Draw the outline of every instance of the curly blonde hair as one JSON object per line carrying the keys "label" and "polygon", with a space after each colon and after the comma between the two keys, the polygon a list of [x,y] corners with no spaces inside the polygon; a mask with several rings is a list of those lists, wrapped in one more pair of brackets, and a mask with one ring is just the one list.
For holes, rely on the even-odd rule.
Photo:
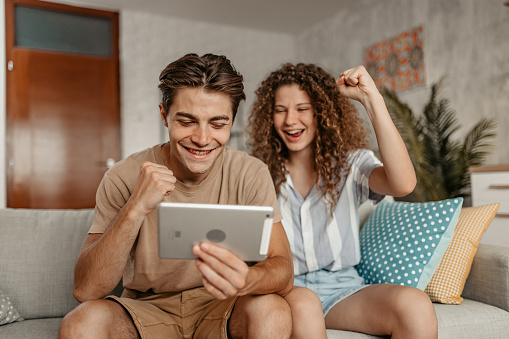
{"label": "curly blonde hair", "polygon": [[342,178],[348,175],[350,168],[348,160],[348,155],[358,149],[367,147],[366,133],[356,110],[352,103],[340,94],[334,78],[317,65],[299,63],[295,65],[288,63],[269,75],[255,92],[257,96],[249,120],[250,137],[248,142],[254,156],[265,162],[268,166],[278,194],[282,183],[286,181],[287,172],[285,163],[289,156],[288,150],[274,128],[273,117],[275,102],[275,92],[281,86],[285,85],[296,84],[309,95],[314,109],[318,127],[315,137],[314,150],[314,169],[317,174],[316,183],[317,187],[331,207],[331,213],[337,203],[341,189],[340,184]]}

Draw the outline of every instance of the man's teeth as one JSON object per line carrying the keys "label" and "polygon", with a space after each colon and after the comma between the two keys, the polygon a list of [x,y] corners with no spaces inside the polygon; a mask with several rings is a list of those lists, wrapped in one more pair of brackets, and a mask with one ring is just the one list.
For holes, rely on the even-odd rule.
{"label": "man's teeth", "polygon": [[210,151],[200,151],[188,148],[189,151],[194,154],[199,155],[205,155]]}

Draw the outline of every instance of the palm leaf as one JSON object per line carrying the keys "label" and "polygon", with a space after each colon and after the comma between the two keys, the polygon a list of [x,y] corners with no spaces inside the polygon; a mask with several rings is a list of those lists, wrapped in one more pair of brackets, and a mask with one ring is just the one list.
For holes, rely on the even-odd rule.
{"label": "palm leaf", "polygon": [[473,166],[481,165],[489,153],[489,149],[493,146],[487,139],[493,138],[497,135],[494,131],[497,124],[495,118],[483,118],[467,133],[463,147],[463,154],[465,163],[468,167]]}
{"label": "palm leaf", "polygon": [[467,134],[460,153],[461,161],[458,163],[462,164],[463,175],[462,180],[463,188],[466,189],[470,188],[470,182],[469,167],[481,165],[489,154],[489,150],[493,148],[493,144],[487,140],[496,137],[495,129],[497,124],[496,120],[493,118],[482,118]]}
{"label": "palm leaf", "polygon": [[423,163],[424,150],[422,142],[422,136],[421,136],[423,127],[420,122],[420,119],[414,115],[410,107],[405,103],[400,100],[395,92],[387,88],[382,88],[382,93],[388,109],[397,129],[401,135],[409,152],[410,158],[415,167]]}
{"label": "palm leaf", "polygon": [[455,111],[451,108],[448,100],[440,97],[440,91],[443,85],[444,76],[437,83],[433,84],[428,102],[424,107],[422,115],[417,116],[408,105],[400,100],[396,92],[386,88],[381,90],[394,123],[404,141],[415,169],[417,178],[417,184],[409,199],[413,201],[433,201],[456,197],[469,195],[470,183],[469,167],[482,164],[485,160],[492,146],[488,140],[495,136],[496,120],[487,118],[481,119],[467,134],[463,143],[453,138],[454,134],[461,128]]}

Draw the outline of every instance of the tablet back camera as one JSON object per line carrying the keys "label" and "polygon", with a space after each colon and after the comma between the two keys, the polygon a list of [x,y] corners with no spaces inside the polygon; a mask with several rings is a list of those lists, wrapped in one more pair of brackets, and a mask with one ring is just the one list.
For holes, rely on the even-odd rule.
{"label": "tablet back camera", "polygon": [[214,229],[207,232],[206,236],[207,240],[208,240],[215,243],[219,243],[225,240],[226,238],[226,233],[221,230],[218,229]]}

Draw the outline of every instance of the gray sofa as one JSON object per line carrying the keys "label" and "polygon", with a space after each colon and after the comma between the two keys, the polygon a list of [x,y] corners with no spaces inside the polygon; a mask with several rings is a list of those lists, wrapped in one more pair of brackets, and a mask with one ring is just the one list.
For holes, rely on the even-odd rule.
{"label": "gray sofa", "polygon": [[[13,305],[25,320],[0,326],[0,338],[57,338],[59,325],[63,316],[77,305],[72,293],[74,264],[93,218],[93,210],[42,210],[0,209],[0,288],[10,299]],[[449,305],[435,304],[438,320],[440,338],[509,338],[509,248],[481,245],[474,260],[473,266],[463,294],[465,301],[460,305]],[[376,338],[364,334],[342,331],[328,330],[328,338]],[[121,290],[117,288],[113,293],[118,295]]]}

